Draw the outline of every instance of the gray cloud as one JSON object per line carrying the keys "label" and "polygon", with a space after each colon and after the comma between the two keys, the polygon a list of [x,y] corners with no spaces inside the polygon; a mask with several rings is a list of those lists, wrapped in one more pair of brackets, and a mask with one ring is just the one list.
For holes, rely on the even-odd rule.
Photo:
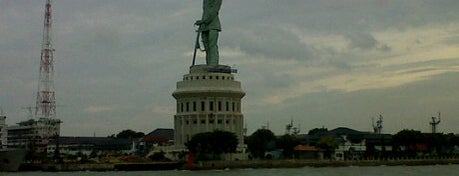
{"label": "gray cloud", "polygon": [[386,44],[382,44],[377,40],[375,39],[373,35],[367,32],[357,32],[353,33],[345,34],[344,37],[349,40],[349,48],[354,49],[368,50],[375,49],[386,52],[391,50],[391,48]]}
{"label": "gray cloud", "polygon": [[275,26],[271,27],[261,25],[261,26],[252,27],[251,30],[240,29],[228,31],[237,35],[237,37],[228,38],[226,42],[222,42],[222,46],[237,47],[242,51],[248,54],[253,55],[260,55],[268,58],[279,59],[285,59],[308,60],[314,59],[314,53],[313,48],[303,43],[301,43],[299,38],[293,34],[287,31],[281,29]]}

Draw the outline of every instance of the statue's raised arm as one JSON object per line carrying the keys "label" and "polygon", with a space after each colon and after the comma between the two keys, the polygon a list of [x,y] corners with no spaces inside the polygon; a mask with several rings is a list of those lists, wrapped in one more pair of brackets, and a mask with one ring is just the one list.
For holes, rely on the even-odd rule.
{"label": "statue's raised arm", "polygon": [[203,12],[202,19],[195,22],[196,25],[199,25],[199,32],[201,32],[202,41],[206,52],[206,65],[219,65],[219,57],[218,44],[217,46],[219,32],[221,31],[221,27],[219,17],[218,18],[220,8],[223,0],[203,0]]}

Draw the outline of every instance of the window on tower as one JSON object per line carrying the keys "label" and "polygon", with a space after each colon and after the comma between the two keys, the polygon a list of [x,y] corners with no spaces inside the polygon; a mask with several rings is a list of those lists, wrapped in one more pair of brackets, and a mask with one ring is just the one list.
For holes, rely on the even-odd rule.
{"label": "window on tower", "polygon": [[214,105],[213,101],[209,101],[209,111],[214,111]]}
{"label": "window on tower", "polygon": [[201,101],[201,111],[205,111],[205,102],[203,101]]}

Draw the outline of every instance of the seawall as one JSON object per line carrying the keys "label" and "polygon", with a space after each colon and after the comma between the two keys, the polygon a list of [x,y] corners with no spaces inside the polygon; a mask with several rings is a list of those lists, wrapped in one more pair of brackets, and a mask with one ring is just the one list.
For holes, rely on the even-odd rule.
{"label": "seawall", "polygon": [[78,164],[74,163],[66,164],[22,164],[18,171],[32,171],[61,172],[84,171],[133,171],[156,170],[212,170],[233,169],[254,168],[252,169],[263,168],[288,168],[311,167],[335,167],[358,166],[379,166],[383,165],[390,166],[396,166],[400,165],[409,166],[434,165],[459,164],[459,158],[455,158],[453,159],[417,159],[409,160],[411,159],[399,160],[358,160],[348,161],[312,160],[252,160],[230,161],[208,161],[195,163],[192,168],[181,162],[163,162],[141,163],[111,163],[89,164]]}
{"label": "seawall", "polygon": [[132,171],[155,170],[171,170],[180,169],[183,167],[183,163],[179,162],[153,162],[149,163],[109,163],[87,164],[68,163],[64,164],[22,164],[18,171],[36,171],[57,172],[61,172],[84,171]]}
{"label": "seawall", "polygon": [[459,164],[459,159],[423,159],[421,160],[370,160],[348,161],[332,161],[324,160],[320,161],[316,160],[257,160],[235,161],[214,161],[198,162],[191,168],[187,166],[184,166],[185,169],[196,170],[223,169],[229,169],[252,168],[287,168],[310,167],[334,167],[357,166],[378,166],[382,165],[391,166],[404,165],[409,166],[430,165],[434,165],[441,164],[439,165],[450,164]]}

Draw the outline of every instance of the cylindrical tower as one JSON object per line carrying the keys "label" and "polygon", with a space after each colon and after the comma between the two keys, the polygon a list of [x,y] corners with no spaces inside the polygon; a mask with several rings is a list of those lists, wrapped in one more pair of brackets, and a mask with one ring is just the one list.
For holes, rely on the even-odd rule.
{"label": "cylindrical tower", "polygon": [[241,99],[245,96],[245,92],[241,88],[241,83],[235,80],[234,76],[230,67],[222,65],[215,66],[203,65],[195,65],[190,67],[190,72],[184,76],[182,81],[177,82],[177,88],[172,95],[177,100],[176,114],[174,118],[175,133],[174,135],[175,145],[182,148],[186,142],[190,140],[192,136],[198,133],[209,132],[216,130],[228,131],[235,133],[239,141],[239,148],[243,146],[243,115],[241,111]]}

